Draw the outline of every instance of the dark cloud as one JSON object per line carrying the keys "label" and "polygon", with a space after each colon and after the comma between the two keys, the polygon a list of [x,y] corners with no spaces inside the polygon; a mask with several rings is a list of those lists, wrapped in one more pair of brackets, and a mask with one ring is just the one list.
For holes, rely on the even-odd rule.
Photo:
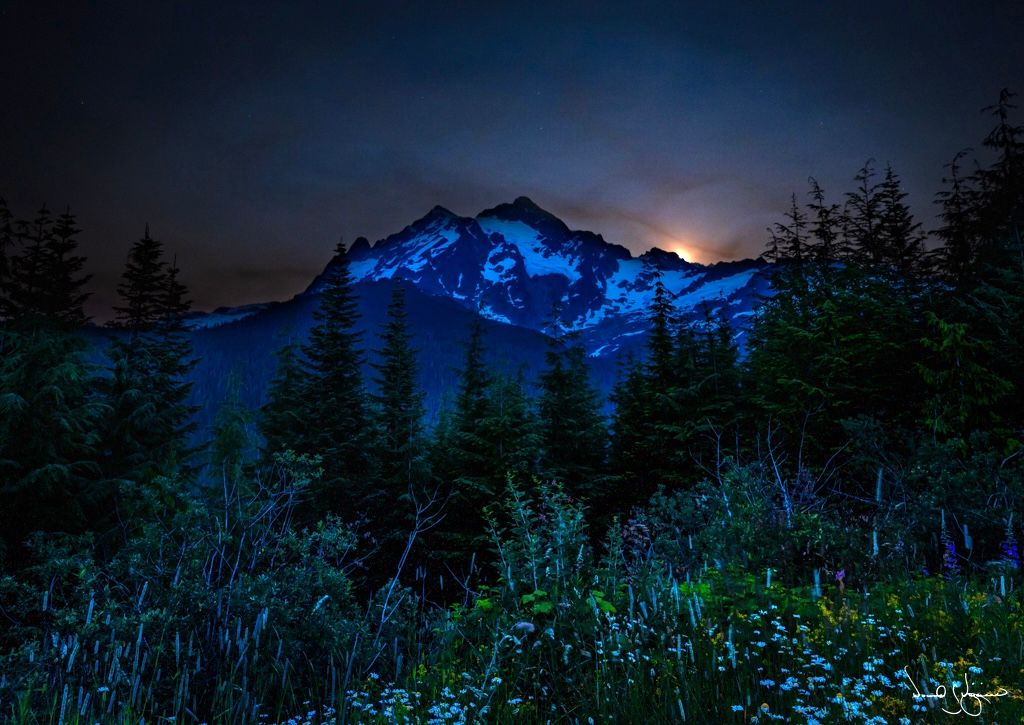
{"label": "dark cloud", "polygon": [[802,194],[812,173],[838,201],[866,157],[892,162],[903,175],[918,213],[931,222],[931,200],[946,161],[961,147],[977,143],[989,122],[977,113],[1005,85],[1022,87],[1019,33],[1024,17],[1021,3],[926,2],[849,4],[724,2],[700,6],[679,2],[350,3],[77,4],[18,1],[0,5],[0,66],[5,73],[4,113],[0,114],[0,191],[23,214],[45,201],[78,209],[95,278],[97,312],[108,304],[126,250],[147,221],[176,253],[199,306],[208,307],[290,296],[324,265],[338,236],[384,238],[438,203],[466,215],[525,194],[578,228],[588,228],[640,252],[654,244],[683,247],[702,261],[756,255],[792,191]]}

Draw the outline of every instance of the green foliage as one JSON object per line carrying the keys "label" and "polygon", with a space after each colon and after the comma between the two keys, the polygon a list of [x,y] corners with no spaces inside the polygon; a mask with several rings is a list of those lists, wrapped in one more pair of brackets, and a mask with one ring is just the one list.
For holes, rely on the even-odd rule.
{"label": "green foliage", "polygon": [[276,351],[276,369],[267,391],[267,399],[260,411],[259,428],[264,440],[261,451],[263,463],[270,464],[276,454],[289,450],[299,449],[303,433],[309,422],[301,403],[305,380],[297,343],[291,339]]}
{"label": "green foliage", "polygon": [[184,465],[192,452],[188,440],[195,427],[192,417],[197,410],[187,402],[192,388],[186,377],[194,365],[191,342],[181,320],[190,308],[186,289],[179,279],[176,264],[165,260],[163,243],[152,238],[147,225],[144,236],[132,245],[118,289],[121,305],[115,308],[116,318],[112,324],[119,332],[108,348],[109,375],[104,384],[104,394],[109,410],[103,433],[105,478],[127,487],[143,485],[156,475],[172,475],[177,467]]}
{"label": "green foliage", "polygon": [[0,716],[17,723],[183,721],[499,722],[840,721],[929,722],[946,703],[913,697],[913,686],[933,693],[966,677],[983,692],[1005,688],[1005,696],[969,700],[966,709],[996,723],[1021,720],[1024,620],[1019,546],[1024,474],[1022,392],[1024,145],[1006,92],[992,109],[997,125],[984,141],[995,160],[964,179],[956,159],[942,203],[944,251],[926,256],[897,173],[865,165],[841,208],[812,180],[807,207],[796,201],[772,231],[766,255],[777,261],[772,287],[742,348],[724,315],[679,316],[666,286],[656,278],[645,358],[627,361],[614,392],[609,447],[581,345],[556,333],[534,404],[522,372],[513,376],[490,366],[481,322],[471,334],[453,408],[441,413],[429,452],[432,496],[412,484],[428,480],[420,391],[400,287],[390,304],[371,396],[363,389],[355,293],[342,246],[321,283],[321,303],[309,344],[285,346],[259,423],[265,440],[259,466],[249,466],[249,417],[232,383],[215,422],[209,462],[218,475],[201,478],[185,465],[191,349],[181,318],[188,309],[187,292],[148,230],[128,255],[109,378],[100,383],[84,360],[82,267],[72,215],[17,223],[0,200],[0,526],[6,547],[0,563]]}
{"label": "green foliage", "polygon": [[665,287],[659,287],[650,312],[656,334],[649,339],[647,364],[628,360],[610,399],[615,406],[611,428],[611,464],[618,475],[621,488],[628,490],[627,503],[640,504],[647,500],[659,486],[677,488],[692,485],[692,479],[701,472],[720,465],[724,452],[736,439],[741,421],[741,396],[743,385],[738,349],[732,329],[724,317],[714,318],[706,305],[702,319],[677,321]]}
{"label": "green foliage", "polygon": [[432,547],[436,555],[449,559],[455,558],[468,559],[486,542],[483,510],[504,494],[507,481],[524,479],[535,471],[538,457],[537,423],[523,375],[498,374],[484,361],[483,330],[478,320],[472,328],[466,349],[466,361],[461,371],[458,393],[450,420],[442,422],[435,436],[433,456],[435,473],[445,486],[449,508],[461,512],[457,518],[447,520],[437,529]]}
{"label": "green foliage", "polygon": [[87,515],[103,497],[101,487],[95,484],[98,437],[96,433],[97,423],[104,409],[90,392],[92,371],[84,359],[85,344],[75,334],[54,330],[38,329],[31,332],[0,331],[4,353],[0,358],[0,528],[6,548],[17,547],[31,531],[78,531],[85,525]]}
{"label": "green foliage", "polygon": [[254,446],[254,437],[251,430],[254,415],[241,401],[239,390],[239,376],[233,373],[229,376],[228,391],[225,401],[220,405],[214,422],[213,437],[210,449],[210,464],[215,474],[234,482],[241,478],[243,465],[251,456],[251,451]]}
{"label": "green foliage", "polygon": [[50,694],[83,689],[91,698],[74,709],[95,718],[111,712],[182,718],[191,713],[214,713],[232,723],[253,720],[264,702],[295,708],[303,700],[322,696],[330,682],[323,680],[345,657],[366,627],[353,602],[349,574],[354,564],[355,535],[332,516],[305,531],[290,526],[297,499],[310,484],[304,461],[282,458],[282,475],[272,481],[226,486],[222,498],[205,503],[182,493],[180,482],[157,478],[147,490],[159,515],[148,520],[111,562],[96,561],[89,538],[35,538],[33,563],[16,580],[5,576],[0,585],[4,610],[14,624],[6,638],[3,670],[12,674],[0,688],[0,702],[19,691],[33,712],[45,712]]}
{"label": "green foliage", "polygon": [[307,419],[292,449],[300,453],[323,456],[324,474],[311,493],[309,514],[312,519],[323,513],[365,508],[376,491],[372,483],[371,428],[367,397],[362,378],[363,353],[359,346],[360,334],[355,329],[358,313],[349,266],[348,254],[343,244],[338,243],[335,255],[324,276],[319,308],[314,314],[315,324],[303,352],[305,360],[302,390],[299,408]]}
{"label": "green foliage", "polygon": [[[86,258],[78,254],[77,228],[75,218],[68,210],[55,220],[44,205],[31,222],[19,220],[14,225],[14,238],[21,250],[8,260],[9,286],[4,296],[10,306],[10,316],[13,323],[22,327],[43,325],[65,329],[76,329],[88,320],[84,310],[84,304],[89,295],[82,290],[92,276],[82,274]],[[11,235],[7,233],[5,243],[10,245]],[[7,211],[5,229],[11,220]]]}
{"label": "green foliage", "polygon": [[925,424],[938,436],[966,437],[974,430],[987,428],[992,425],[997,403],[1014,389],[1009,381],[1001,377],[983,362],[991,354],[991,344],[970,336],[970,325],[965,322],[947,322],[930,311],[925,314],[931,335],[923,340],[924,347],[932,354],[926,361],[918,364],[921,375],[931,394],[930,404],[925,409]]}
{"label": "green foliage", "polygon": [[[377,455],[379,461],[381,486],[377,496],[383,500],[374,508],[378,511],[394,511],[394,501],[407,496],[411,485],[422,486],[429,478],[426,463],[426,447],[422,422],[424,414],[423,393],[418,387],[416,353],[412,347],[405,306],[404,287],[396,285],[388,309],[388,318],[381,335],[383,347],[379,354],[381,362],[373,364],[377,374],[375,381],[377,392],[373,397],[379,440]],[[384,523],[394,525],[400,523],[392,516]]]}
{"label": "green foliage", "polygon": [[593,500],[605,494],[607,486],[603,484],[605,462],[607,454],[607,433],[597,394],[590,381],[584,348],[566,335],[558,335],[552,339],[551,347],[546,356],[546,367],[539,379],[541,392],[538,404],[538,419],[541,456],[539,466],[541,474],[550,479],[562,482],[573,495]]}
{"label": "green foliage", "polygon": [[[104,408],[93,392],[94,369],[86,361],[86,345],[78,330],[86,321],[83,305],[88,295],[81,290],[89,278],[81,274],[85,259],[77,254],[77,227],[70,211],[53,220],[44,206],[32,223],[15,221],[5,205],[0,205],[0,246],[4,247],[0,282],[4,282],[0,305],[0,524],[0,559],[20,560],[23,540],[33,531],[81,531],[103,496],[103,489],[95,484],[98,441],[95,428]],[[15,255],[9,257],[9,247],[20,247]]]}

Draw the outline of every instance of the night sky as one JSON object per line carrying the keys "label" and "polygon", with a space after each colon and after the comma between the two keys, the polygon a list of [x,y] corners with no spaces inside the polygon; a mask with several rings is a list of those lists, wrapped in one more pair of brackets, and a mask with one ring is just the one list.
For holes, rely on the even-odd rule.
{"label": "night sky", "polygon": [[127,249],[146,224],[174,251],[199,308],[285,298],[302,289],[326,262],[338,237],[379,239],[421,216],[437,203],[466,216],[524,194],[577,228],[591,229],[638,252],[657,244],[701,262],[757,255],[792,190],[803,194],[813,174],[837,200],[866,158],[892,163],[905,178],[913,205],[929,224],[944,165],[958,149],[977,144],[990,122],[978,112],[1006,85],[1024,91],[1024,3],[949,2],[645,3],[594,1],[583,3],[324,3],[315,5],[242,3],[133,3],[97,10],[80,3],[0,2],[0,66],[3,106],[0,116],[0,192],[18,214],[29,215],[42,203],[78,212],[94,282],[93,313],[103,316]]}

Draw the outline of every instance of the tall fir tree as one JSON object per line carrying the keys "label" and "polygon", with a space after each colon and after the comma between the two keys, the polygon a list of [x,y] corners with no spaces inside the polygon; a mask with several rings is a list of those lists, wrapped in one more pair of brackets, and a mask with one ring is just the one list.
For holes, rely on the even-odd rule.
{"label": "tall fir tree", "polygon": [[[481,422],[491,417],[492,400],[490,395],[494,377],[484,359],[483,328],[480,320],[476,319],[471,328],[463,365],[459,372],[458,388],[451,417],[451,424],[447,434],[446,449],[440,453],[441,467],[438,472],[452,488],[452,495],[455,502],[460,498],[481,498],[494,494],[493,481],[488,480],[492,467],[493,452],[481,429]],[[480,497],[475,496],[477,491],[481,493]]]}
{"label": "tall fir tree", "polygon": [[818,263],[819,270],[824,274],[828,274],[833,264],[841,255],[843,220],[841,207],[837,204],[827,202],[825,192],[816,179],[810,178],[811,188],[808,193],[811,198],[808,208],[810,213],[808,230],[809,238],[809,256]]}
{"label": "tall fir tree", "polygon": [[916,222],[909,207],[905,202],[907,194],[903,189],[901,180],[890,164],[878,189],[880,212],[878,235],[881,258],[891,277],[903,283],[917,279],[924,271],[924,235],[920,223]]}
{"label": "tall fir tree", "polygon": [[348,252],[340,241],[324,278],[318,308],[314,314],[315,323],[303,352],[307,365],[307,380],[303,388],[302,411],[311,418],[297,452],[321,456],[323,473],[312,493],[313,514],[364,511],[377,492],[373,482],[372,423],[362,376],[363,353],[360,347],[361,335],[356,329],[359,313],[350,270]]}
{"label": "tall fir tree", "polygon": [[670,293],[659,276],[656,281],[654,294],[648,313],[650,328],[646,351],[647,355],[644,371],[643,402],[646,420],[641,428],[645,453],[643,478],[646,482],[646,489],[663,485],[672,487],[680,481],[680,472],[677,464],[679,451],[675,444],[679,434],[680,421],[679,400],[682,389],[690,383],[684,372],[677,369],[676,344],[679,322],[676,309]]}
{"label": "tall fir tree", "polygon": [[50,264],[48,274],[52,276],[48,287],[47,314],[70,328],[75,329],[85,324],[89,319],[84,310],[84,304],[90,295],[83,288],[93,276],[82,273],[86,259],[78,253],[78,234],[82,231],[78,228],[76,218],[68,208],[64,213],[60,214],[53,225],[48,254]]}
{"label": "tall fir tree", "polygon": [[979,244],[976,211],[976,194],[970,184],[970,179],[963,177],[961,170],[961,161],[966,152],[961,150],[946,167],[949,175],[942,180],[945,187],[936,196],[936,202],[941,208],[940,218],[942,223],[935,233],[943,243],[934,253],[938,271],[958,289],[962,289],[969,284],[974,272],[975,260]]}
{"label": "tall fir tree", "polygon": [[[621,496],[624,507],[644,503],[654,489],[649,480],[646,445],[646,429],[649,424],[647,416],[648,386],[642,363],[631,354],[619,364],[618,377],[610,395],[613,410],[610,427],[610,466],[617,479],[615,493]],[[609,509],[617,504],[609,501]]]}
{"label": "tall fir tree", "polygon": [[167,446],[173,462],[183,465],[193,452],[189,445],[189,439],[196,429],[194,418],[197,409],[189,403],[193,384],[187,377],[198,362],[193,356],[191,336],[185,324],[185,316],[192,309],[186,285],[179,279],[180,272],[176,259],[172,259],[167,268],[167,273],[161,296],[164,312],[156,327],[159,344],[155,349],[159,375],[156,381],[164,404],[162,412],[163,428],[169,432],[172,443]]}
{"label": "tall fir tree", "polygon": [[303,448],[303,442],[307,435],[307,427],[312,423],[303,408],[304,391],[306,379],[299,343],[292,338],[275,353],[276,360],[275,373],[268,386],[266,401],[260,410],[259,429],[263,439],[261,450],[261,460],[264,465],[272,465],[275,455],[290,450],[299,453]]}
{"label": "tall fir tree", "polygon": [[855,175],[856,188],[846,194],[844,241],[844,252],[847,259],[872,269],[880,267],[884,262],[884,252],[879,231],[881,220],[881,200],[873,161],[869,160]]}
{"label": "tall fir tree", "polygon": [[539,437],[537,431],[537,421],[532,401],[527,390],[525,371],[521,369],[515,374],[505,373],[497,376],[490,390],[490,417],[480,421],[480,428],[491,454],[491,467],[487,477],[493,482],[494,494],[503,493],[503,485],[509,477],[519,481],[528,480],[536,471]]}
{"label": "tall fir tree", "polygon": [[687,436],[693,422],[686,417],[682,407],[688,388],[693,382],[690,376],[691,370],[681,363],[678,337],[681,329],[670,294],[660,278],[656,280],[654,293],[648,314],[650,330],[646,348],[647,358],[642,364],[631,360],[623,370],[611,396],[615,411],[611,427],[611,462],[619,481],[619,488],[629,487],[634,494],[634,503],[644,502],[660,486],[677,487],[686,476],[679,466],[680,454],[679,441]]}
{"label": "tall fir tree", "polygon": [[252,423],[254,417],[251,410],[243,404],[241,397],[242,377],[233,370],[229,375],[226,397],[218,407],[214,423],[209,462],[215,480],[221,480],[232,485],[239,483],[242,479],[243,469],[250,458],[253,447]]}
{"label": "tall fir tree", "polygon": [[118,331],[109,349],[110,375],[105,391],[111,411],[105,430],[105,469],[109,479],[130,485],[143,484],[157,475],[170,475],[184,465],[192,452],[189,439],[195,427],[193,419],[195,410],[188,402],[191,386],[187,376],[193,366],[191,341],[182,319],[190,307],[185,286],[179,280],[176,264],[166,262],[163,243],[153,238],[147,225],[143,236],[131,246],[118,290],[120,302],[115,308],[115,319],[111,326]]}
{"label": "tall fir tree", "polygon": [[742,412],[741,398],[743,393],[739,351],[733,329],[723,311],[713,314],[708,305],[704,305],[703,318],[694,334],[696,341],[696,351],[694,369],[695,410],[692,416],[698,420],[697,430],[701,434],[706,452],[711,456],[720,452],[713,449],[721,443],[728,449],[738,436],[738,425]]}
{"label": "tall fir tree", "polygon": [[654,293],[648,315],[650,330],[647,346],[648,352],[647,368],[652,376],[665,384],[672,377],[673,337],[676,321],[676,311],[669,292],[659,272],[655,280]]}
{"label": "tall fir tree", "polygon": [[379,439],[377,454],[381,485],[379,489],[378,518],[387,518],[391,524],[405,523],[395,517],[396,512],[395,501],[408,498],[411,488],[414,495],[419,495],[415,489],[423,487],[429,477],[423,428],[424,396],[417,383],[418,368],[407,316],[404,287],[398,282],[393,290],[381,336],[382,346],[378,353],[380,361],[373,364],[376,374],[374,381],[376,389],[373,399]]}
{"label": "tall fir tree", "polygon": [[114,306],[116,327],[137,335],[150,330],[156,326],[164,312],[161,292],[166,274],[166,263],[164,259],[164,248],[162,242],[152,238],[147,224],[142,238],[134,243],[128,254],[121,280],[116,290],[122,303]]}
{"label": "tall fir tree", "polygon": [[997,422],[997,437],[1009,441],[1018,440],[1024,420],[1019,402],[1024,388],[1024,340],[1019,332],[1024,326],[1024,127],[1013,122],[1013,94],[1004,88],[996,104],[986,109],[995,119],[995,125],[985,138],[984,144],[995,156],[991,164],[978,170],[972,180],[975,191],[975,221],[979,236],[974,277],[950,315],[950,322],[963,322],[969,325],[968,334],[976,343],[974,360],[985,369],[990,383],[995,383],[1002,392],[986,405],[984,394],[980,394],[974,404],[984,406]]}
{"label": "tall fir tree", "polygon": [[523,478],[535,472],[537,449],[536,423],[522,376],[496,375],[484,359],[483,324],[478,317],[471,328],[463,366],[459,372],[459,384],[451,416],[435,429],[433,449],[434,473],[440,480],[447,494],[449,515],[435,534],[433,547],[441,557],[454,561],[466,561],[487,543],[485,509],[501,499],[509,477]]}
{"label": "tall fir tree", "polygon": [[9,278],[8,303],[11,319],[25,325],[37,325],[44,320],[46,304],[46,275],[50,265],[47,247],[52,238],[52,215],[44,204],[31,222],[19,218],[15,223],[15,233],[21,252],[9,261]]}
{"label": "tall fir tree", "polygon": [[999,250],[1008,248],[1012,255],[1016,251],[1016,262],[1024,267],[1024,184],[1024,126],[1013,122],[1011,116],[1016,107],[1013,101],[1015,94],[1004,88],[1001,92],[998,101],[984,110],[996,119],[996,124],[986,136],[982,144],[996,156],[994,162],[978,171],[975,175],[984,210],[980,219],[984,229],[985,239],[996,247],[995,257],[999,257]]}
{"label": "tall fir tree", "polygon": [[103,407],[91,393],[93,370],[85,359],[86,345],[79,328],[88,319],[84,309],[88,276],[82,273],[85,258],[78,254],[78,229],[68,211],[55,224],[44,206],[32,224],[18,222],[16,235],[21,241],[19,252],[8,259],[7,295],[9,320],[0,330],[0,528],[7,555],[17,561],[21,544],[31,531],[78,531],[102,495],[96,484],[97,422]]}
{"label": "tall fir tree", "polygon": [[806,214],[797,202],[796,194],[792,194],[791,199],[791,205],[785,216],[786,221],[776,223],[769,231],[769,239],[765,256],[770,261],[775,261],[801,265],[805,262],[808,256],[808,222]]}
{"label": "tall fir tree", "polygon": [[31,223],[18,222],[18,234],[22,239],[22,253],[10,260],[10,298],[12,305],[12,316],[35,327],[41,324],[69,329],[79,328],[89,320],[83,306],[89,295],[83,289],[92,276],[83,273],[85,258],[78,253],[78,229],[75,218],[68,210],[55,220],[44,205]]}
{"label": "tall fir tree", "polygon": [[[751,373],[753,399],[759,408],[761,421],[771,421],[776,444],[785,439],[806,454],[805,464],[820,454],[826,456],[847,442],[846,424],[857,419],[869,419],[890,430],[913,419],[914,408],[923,392],[913,362],[920,343],[913,332],[920,323],[920,296],[902,273],[917,274],[920,268],[919,229],[905,206],[896,174],[877,184],[870,163],[857,174],[857,188],[850,193],[843,216],[842,265],[823,258],[797,275],[792,267],[777,270],[773,277],[774,294],[761,304],[751,333],[747,366]],[[812,187],[813,209],[812,237],[833,244],[839,225],[833,208]],[[903,406],[892,405],[901,396],[909,402]]]}
{"label": "tall fir tree", "polygon": [[591,383],[584,349],[573,336],[560,332],[551,338],[546,356],[546,366],[540,377],[541,394],[538,406],[541,456],[540,468],[543,475],[563,483],[567,491],[579,499],[592,500],[603,495],[606,484],[607,433],[597,394]]}

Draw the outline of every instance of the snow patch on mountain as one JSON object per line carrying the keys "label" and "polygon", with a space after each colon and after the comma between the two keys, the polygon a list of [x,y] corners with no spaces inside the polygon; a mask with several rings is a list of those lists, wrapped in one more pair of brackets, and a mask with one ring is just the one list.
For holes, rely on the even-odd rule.
{"label": "snow patch on mountain", "polygon": [[527,275],[534,277],[549,275],[557,275],[562,276],[575,283],[580,277],[580,273],[577,269],[578,259],[562,254],[556,249],[549,248],[543,235],[537,230],[522,222],[485,217],[476,219],[484,232],[489,235],[497,235],[518,249],[523,258]]}
{"label": "snow patch on mountain", "polygon": [[356,282],[401,278],[430,294],[448,297],[492,320],[543,331],[556,304],[561,309],[564,323],[571,329],[594,332],[588,346],[592,354],[610,354],[620,347],[616,340],[642,333],[658,279],[663,283],[682,313],[695,312],[703,304],[722,311],[742,324],[767,286],[767,264],[761,260],[707,266],[686,262],[674,253],[654,248],[638,257],[590,232],[574,230],[523,196],[508,204],[503,204],[473,217],[461,217],[439,206],[395,235],[373,244],[360,240],[350,251],[350,270]]}

